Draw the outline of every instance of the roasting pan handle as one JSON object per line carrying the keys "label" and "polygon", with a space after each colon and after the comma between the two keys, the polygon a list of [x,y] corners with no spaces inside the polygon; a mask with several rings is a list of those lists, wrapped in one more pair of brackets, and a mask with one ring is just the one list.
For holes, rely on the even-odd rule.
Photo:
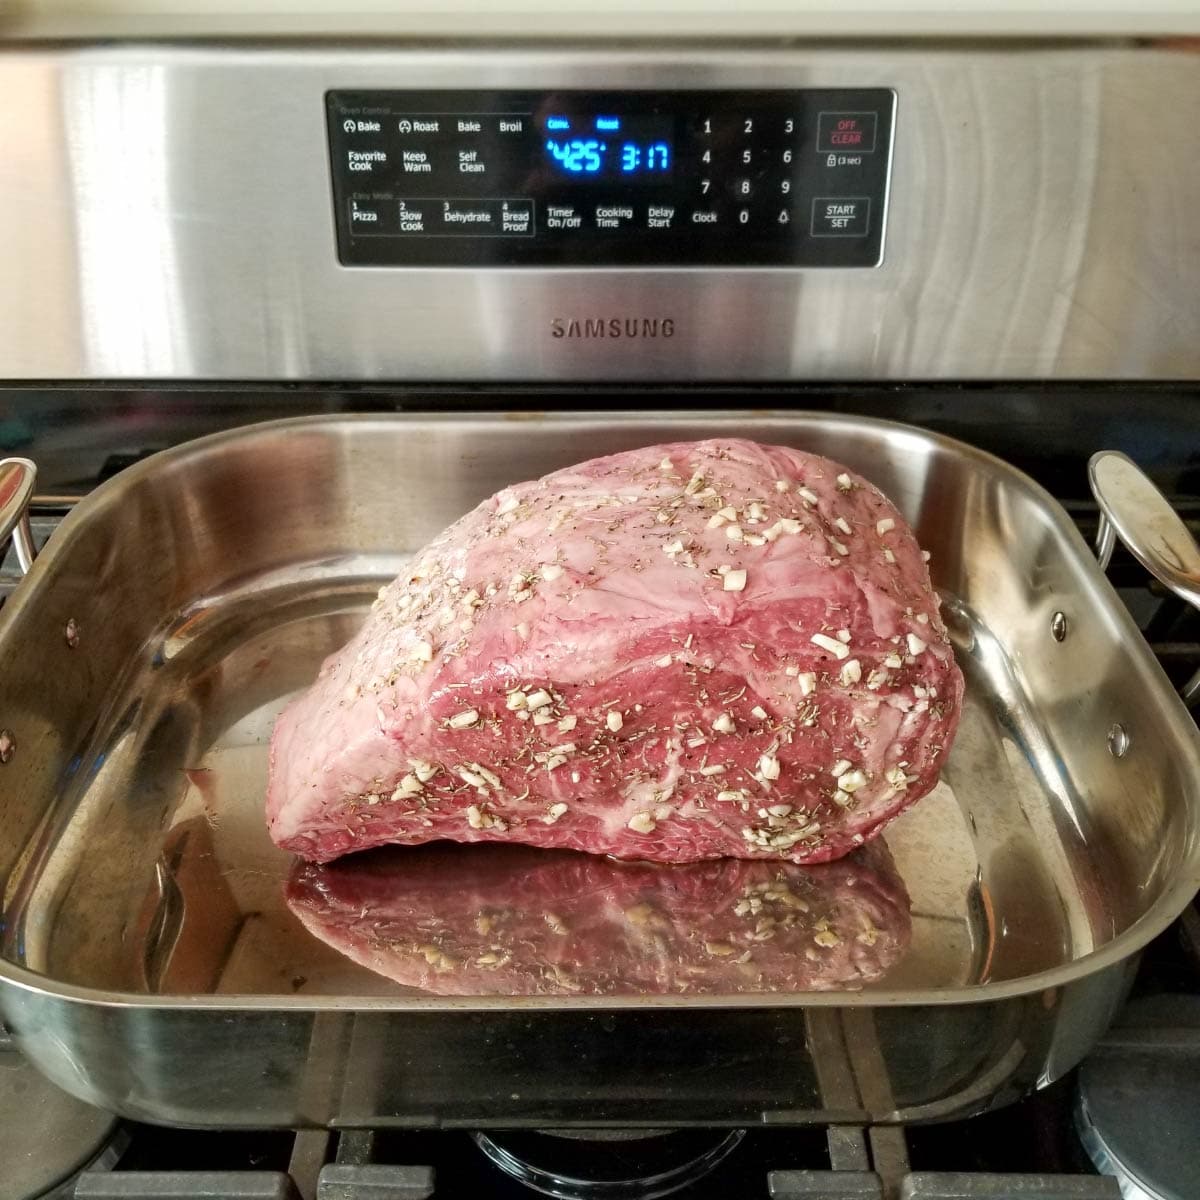
{"label": "roasting pan handle", "polygon": [[30,521],[29,508],[33,495],[37,472],[34,462],[23,458],[0,459],[0,559],[11,537],[22,573],[29,573],[36,554]]}
{"label": "roasting pan handle", "polygon": [[[1146,474],[1125,454],[1114,451],[1100,451],[1089,460],[1089,480],[1093,494],[1102,511],[1095,549],[1102,567],[1107,569],[1117,538],[1122,542],[1142,566],[1184,601],[1200,610],[1200,547],[1182,519]],[[1182,689],[1183,699],[1190,705],[1200,702],[1200,674],[1199,670]]]}

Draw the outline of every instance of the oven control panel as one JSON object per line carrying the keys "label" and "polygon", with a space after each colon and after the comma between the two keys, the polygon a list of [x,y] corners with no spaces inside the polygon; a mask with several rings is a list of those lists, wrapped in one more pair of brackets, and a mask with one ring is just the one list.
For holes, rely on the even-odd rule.
{"label": "oven control panel", "polygon": [[499,267],[875,267],[882,261],[895,101],[890,88],[745,91],[330,91],[326,98],[338,255],[346,266]]}

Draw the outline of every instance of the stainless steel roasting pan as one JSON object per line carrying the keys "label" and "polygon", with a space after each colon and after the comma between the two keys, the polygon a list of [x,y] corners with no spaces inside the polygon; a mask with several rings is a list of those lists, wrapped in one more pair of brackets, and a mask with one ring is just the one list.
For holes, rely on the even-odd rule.
{"label": "stainless steel roasting pan", "polygon": [[[0,874],[4,888],[0,980],[2,1013],[22,1051],[65,1090],[134,1118],[191,1125],[546,1126],[944,1119],[999,1103],[1069,1070],[1101,1034],[1123,996],[1140,948],[1179,913],[1200,884],[1200,758],[1195,727],[1077,531],[1052,498],[1022,474],[985,453],[911,427],[833,416],[743,412],[709,416],[562,415],[311,418],[259,426],[186,444],[129,469],[88,496],[62,524],[0,614]],[[306,933],[282,901],[291,861],[268,842],[261,813],[268,733],[283,700],[312,679],[321,658],[350,636],[374,592],[416,547],[494,489],[590,456],[658,441],[735,434],[817,450],[862,471],[897,501],[927,547],[969,689],[961,730],[937,791],[888,829],[885,842],[909,896],[910,945],[881,979],[857,989],[746,994],[443,998],[405,991]]]}

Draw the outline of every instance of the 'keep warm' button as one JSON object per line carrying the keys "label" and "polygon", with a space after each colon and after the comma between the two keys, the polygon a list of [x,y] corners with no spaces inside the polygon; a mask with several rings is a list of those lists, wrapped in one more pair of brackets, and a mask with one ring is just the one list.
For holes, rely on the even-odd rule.
{"label": "'keep warm' button", "polygon": [[813,237],[864,237],[868,234],[870,213],[870,197],[815,197],[812,206],[811,233]]}

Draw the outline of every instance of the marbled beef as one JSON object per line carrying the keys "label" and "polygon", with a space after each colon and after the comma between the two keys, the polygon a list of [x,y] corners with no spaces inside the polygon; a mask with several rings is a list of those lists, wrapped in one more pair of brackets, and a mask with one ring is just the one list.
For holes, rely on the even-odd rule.
{"label": "marbled beef", "polygon": [[901,514],[877,488],[834,462],[790,448],[725,439],[650,447],[590,461],[505,490],[475,508],[417,554],[398,579],[382,590],[358,636],[325,663],[314,686],[285,710],[273,734],[267,816],[276,843],[316,862],[384,843],[500,840],[673,862],[732,856],[814,863],[840,857],[932,789],[956,728],[963,688],[921,550]]}

